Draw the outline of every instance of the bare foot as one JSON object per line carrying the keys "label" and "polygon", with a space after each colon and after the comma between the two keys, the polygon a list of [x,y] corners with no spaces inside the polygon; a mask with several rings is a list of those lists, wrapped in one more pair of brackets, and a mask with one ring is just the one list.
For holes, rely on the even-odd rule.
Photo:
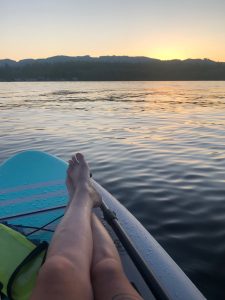
{"label": "bare foot", "polygon": [[72,156],[72,160],[69,160],[69,165],[67,170],[67,174],[66,183],[69,195],[70,200],[69,204],[72,200],[76,190],[80,188],[82,189],[86,189],[89,193],[90,197],[93,202],[93,206],[95,207],[100,205],[101,203],[101,198],[97,191],[95,189],[90,179],[90,173],[88,165],[84,158],[84,156],[80,153],[75,154],[77,155]]}
{"label": "bare foot", "polygon": [[72,199],[75,192],[75,188],[73,184],[72,180],[69,175],[72,171],[73,166],[71,162],[69,160],[69,165],[67,169],[67,175],[66,180],[65,184],[66,183],[69,199],[69,203],[70,203]]}

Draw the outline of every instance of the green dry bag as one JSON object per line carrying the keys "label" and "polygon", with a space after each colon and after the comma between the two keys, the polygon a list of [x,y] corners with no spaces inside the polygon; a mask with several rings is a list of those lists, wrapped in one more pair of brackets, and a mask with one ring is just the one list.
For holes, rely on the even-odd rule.
{"label": "green dry bag", "polygon": [[31,294],[35,284],[38,272],[44,260],[47,249],[48,243],[46,242],[42,242],[37,246],[30,241],[22,234],[3,224],[0,224],[0,286],[2,287],[1,292],[11,300],[28,300]]}

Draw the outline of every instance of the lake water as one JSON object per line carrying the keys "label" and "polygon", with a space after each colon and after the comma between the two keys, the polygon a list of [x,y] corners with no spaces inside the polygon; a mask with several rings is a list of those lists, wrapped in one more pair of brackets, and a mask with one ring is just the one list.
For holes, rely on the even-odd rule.
{"label": "lake water", "polygon": [[68,160],[73,152],[82,151],[90,163],[94,178],[107,189],[132,212],[151,233],[206,296],[210,299],[225,299],[225,171],[225,82],[52,82],[34,83],[0,83],[0,162],[21,150],[28,149],[39,149]]}

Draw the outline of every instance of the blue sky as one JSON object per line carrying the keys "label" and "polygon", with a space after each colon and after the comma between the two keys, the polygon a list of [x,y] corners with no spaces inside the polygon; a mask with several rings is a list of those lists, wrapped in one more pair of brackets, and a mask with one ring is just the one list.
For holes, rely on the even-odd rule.
{"label": "blue sky", "polygon": [[225,0],[191,0],[185,1],[179,0],[136,0],[109,0],[60,0],[0,0],[0,37],[1,41],[0,58],[9,58],[17,60],[30,57],[36,58],[63,54],[76,56],[89,54],[93,56],[114,55],[146,56],[164,59],[178,58],[182,59],[189,58],[207,58],[225,62]]}

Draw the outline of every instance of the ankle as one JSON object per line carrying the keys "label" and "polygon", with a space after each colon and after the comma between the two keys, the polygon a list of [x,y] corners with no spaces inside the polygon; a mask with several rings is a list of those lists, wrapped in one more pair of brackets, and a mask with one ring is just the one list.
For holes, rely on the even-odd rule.
{"label": "ankle", "polygon": [[89,182],[85,180],[86,181],[81,181],[77,184],[76,191],[77,192],[82,192],[86,193],[84,192],[89,192],[90,188],[90,184]]}
{"label": "ankle", "polygon": [[88,186],[84,185],[79,185],[79,187],[77,187],[71,201],[70,200],[70,205],[86,206],[90,206],[90,208],[92,208],[94,204],[91,198],[90,192],[90,188]]}

